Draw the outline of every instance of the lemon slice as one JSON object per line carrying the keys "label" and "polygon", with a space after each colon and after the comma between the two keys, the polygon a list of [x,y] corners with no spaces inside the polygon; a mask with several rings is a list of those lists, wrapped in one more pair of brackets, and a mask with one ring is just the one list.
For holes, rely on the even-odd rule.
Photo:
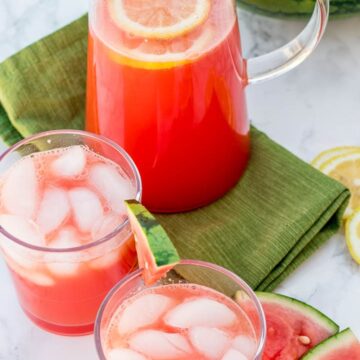
{"label": "lemon slice", "polygon": [[353,214],[348,220],[346,224],[345,232],[346,238],[346,242],[350,253],[353,258],[356,262],[360,264],[360,209],[357,209]]}
{"label": "lemon slice", "polygon": [[110,0],[111,7],[110,11],[113,19],[121,29],[133,35],[146,38],[165,39],[174,38],[184,34],[188,33],[205,21],[209,14],[211,5],[209,0]]}
{"label": "lemon slice", "polygon": [[339,155],[331,157],[326,161],[325,161],[319,166],[319,170],[325,174],[340,182],[350,190],[351,194],[350,202],[348,207],[345,212],[344,218],[348,218],[353,213],[354,209],[360,207],[360,148],[355,148],[356,150],[351,151],[343,153]]}
{"label": "lemon slice", "polygon": [[212,27],[207,27],[196,37],[192,36],[186,39],[182,39],[179,43],[173,42],[169,45],[166,41],[160,42],[157,40],[150,40],[146,42],[140,42],[134,46],[126,47],[125,43],[120,51],[107,50],[111,59],[120,64],[138,68],[154,70],[161,69],[166,69],[190,63],[196,58],[200,56],[213,40],[214,36],[214,31]]}
{"label": "lemon slice", "polygon": [[322,152],[317,156],[314,159],[311,163],[311,165],[318,169],[326,162],[332,158],[341,155],[358,150],[360,150],[360,148],[359,147],[351,146],[340,146],[342,147],[338,147],[332,148]]}

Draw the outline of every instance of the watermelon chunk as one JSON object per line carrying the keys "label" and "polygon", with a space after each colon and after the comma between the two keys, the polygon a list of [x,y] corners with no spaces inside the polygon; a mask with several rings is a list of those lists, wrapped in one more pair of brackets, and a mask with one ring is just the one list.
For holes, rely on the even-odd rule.
{"label": "watermelon chunk", "polygon": [[309,350],[330,336],[337,333],[339,329],[338,325],[326,316],[314,308],[302,302],[286,296],[277,294],[261,292],[256,292],[264,310],[267,324],[267,337],[263,356],[263,360],[294,360],[298,359]]}
{"label": "watermelon chunk", "polygon": [[[241,6],[249,10],[261,13],[268,16],[285,17],[298,17],[309,16],[314,11],[315,0],[241,0],[237,0],[237,3]],[[330,12],[331,16],[353,15],[360,12],[360,0],[330,0]]]}
{"label": "watermelon chunk", "polygon": [[360,343],[350,329],[345,329],[345,330],[329,338],[318,345],[307,353],[301,360],[360,360]]}
{"label": "watermelon chunk", "polygon": [[158,222],[154,216],[141,204],[135,200],[127,200],[125,202],[131,227],[134,234],[139,266],[143,271],[143,276],[144,282],[148,285],[152,285],[160,279],[180,261],[177,251],[163,227]]}

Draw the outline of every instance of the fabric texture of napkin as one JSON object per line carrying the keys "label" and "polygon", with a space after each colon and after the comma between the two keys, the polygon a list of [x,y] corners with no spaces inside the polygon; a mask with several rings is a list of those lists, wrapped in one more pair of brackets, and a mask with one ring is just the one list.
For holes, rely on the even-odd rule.
{"label": "fabric texture of napkin", "polygon": [[[259,131],[252,128],[252,155],[248,169],[236,187],[220,200],[208,206],[189,213],[157,216],[170,235],[183,258],[201,259],[220,264],[238,274],[255,289],[272,290],[339,229],[343,212],[349,197],[349,192],[340,184],[325,176],[293,155]],[[49,129],[72,128],[83,128],[85,99],[87,30],[87,18],[85,16],[25,49],[0,64],[0,135],[7,144],[11,144],[31,134]]]}

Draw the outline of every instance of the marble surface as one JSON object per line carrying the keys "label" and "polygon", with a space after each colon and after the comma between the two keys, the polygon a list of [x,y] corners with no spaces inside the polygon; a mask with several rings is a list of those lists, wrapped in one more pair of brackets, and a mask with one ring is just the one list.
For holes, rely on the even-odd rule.
{"label": "marble surface", "polygon": [[[309,161],[321,150],[338,145],[360,145],[360,17],[334,21],[330,23],[325,37],[313,56],[298,68],[286,75],[270,82],[248,88],[249,112],[253,123],[281,144],[304,160]],[[343,234],[339,233],[280,286],[278,290],[285,294],[296,297],[317,306],[343,327],[351,326],[360,338],[360,268],[349,257],[344,240]],[[18,305],[13,287],[4,263],[0,261],[0,360],[30,360],[97,359],[92,336],[77,338],[67,338],[48,334],[36,328],[24,315]],[[86,11],[88,0],[0,0],[0,62],[27,45],[73,20]],[[245,55],[251,56],[263,53],[283,44],[303,26],[303,22],[274,20],[241,12],[241,24]]]}

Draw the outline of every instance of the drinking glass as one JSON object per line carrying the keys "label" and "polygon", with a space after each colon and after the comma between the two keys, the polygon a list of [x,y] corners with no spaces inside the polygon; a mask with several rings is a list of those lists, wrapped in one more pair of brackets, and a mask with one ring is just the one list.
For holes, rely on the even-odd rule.
{"label": "drinking glass", "polygon": [[[116,285],[109,293],[101,306],[96,319],[95,330],[95,341],[98,355],[100,360],[107,360],[106,356],[109,332],[114,326],[114,316],[120,307],[124,306],[124,302],[137,296],[146,289],[154,290],[168,286],[172,287],[175,285],[185,285],[191,287],[198,287],[210,291],[215,291],[225,296],[227,300],[234,302],[234,306],[239,306],[242,312],[251,323],[256,343],[252,360],[260,360],[262,355],[266,336],[266,323],[264,313],[261,305],[255,294],[247,284],[239,277],[226,269],[214,264],[196,260],[181,260],[166,276],[150,287],[145,285],[142,279],[142,269],[138,270],[130,274]],[[124,342],[120,339],[120,343]]]}
{"label": "drinking glass", "polygon": [[[135,268],[137,260],[134,242],[129,223],[127,218],[123,217],[114,229],[95,241],[77,247],[55,248],[34,245],[26,238],[18,238],[4,228],[0,226],[0,250],[6,262],[15,286],[20,304],[27,316],[38,326],[48,331],[63,335],[80,335],[92,333],[97,310],[110,289],[122,278]],[[4,175],[12,165],[26,156],[38,156],[44,151],[52,150],[57,151],[70,146],[81,145],[121,167],[128,181],[135,189],[135,197],[140,201],[142,188],[141,181],[137,168],[127,153],[119,146],[103,137],[81,131],[67,130],[57,130],[38,134],[21,141],[9,149],[0,156],[0,176]],[[26,188],[27,174],[23,174],[23,183],[15,184]],[[14,192],[14,197],[19,196]]]}
{"label": "drinking glass", "polygon": [[[138,166],[143,182],[143,203],[153,212],[174,212],[190,210],[210,203],[223,195],[236,184],[246,168],[250,151],[249,123],[246,106],[245,89],[248,85],[272,79],[296,67],[312,53],[323,35],[328,18],[329,0],[317,0],[312,17],[305,29],[290,43],[270,53],[251,59],[243,59],[235,0],[167,0],[92,0],[89,21],[87,103],[86,130],[104,135],[120,144],[130,155]],[[197,14],[174,26],[155,27],[157,16],[160,22],[172,22],[163,14],[172,14],[173,18],[182,17],[184,8]]]}

